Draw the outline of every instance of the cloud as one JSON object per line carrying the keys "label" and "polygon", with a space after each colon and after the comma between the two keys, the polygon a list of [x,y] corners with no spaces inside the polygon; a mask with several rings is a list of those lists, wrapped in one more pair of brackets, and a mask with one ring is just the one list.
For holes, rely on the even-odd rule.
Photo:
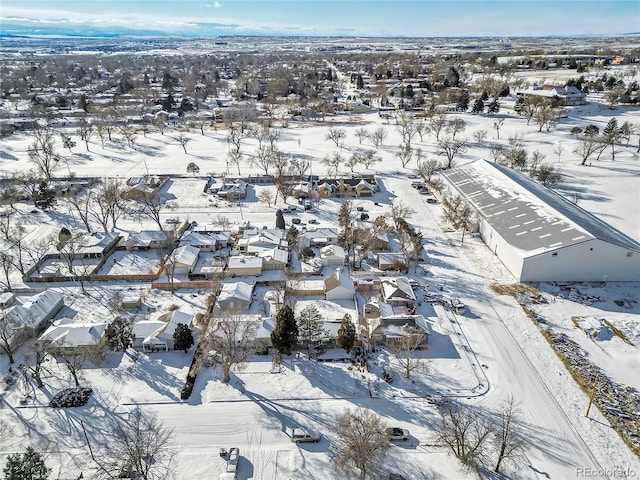
{"label": "cloud", "polygon": [[221,8],[221,6],[222,6],[220,2],[216,1],[214,4],[214,7],[217,8]]}

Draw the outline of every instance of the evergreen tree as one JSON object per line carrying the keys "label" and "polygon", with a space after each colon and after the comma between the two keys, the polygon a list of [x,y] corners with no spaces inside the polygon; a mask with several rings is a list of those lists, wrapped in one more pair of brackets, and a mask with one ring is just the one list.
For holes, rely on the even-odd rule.
{"label": "evergreen tree", "polygon": [[49,188],[47,180],[43,180],[40,184],[38,190],[34,194],[34,205],[47,211],[52,205],[55,197],[53,190]]}
{"label": "evergreen tree", "polygon": [[298,328],[293,311],[289,306],[285,306],[277,312],[275,327],[270,336],[273,347],[277,349],[280,354],[290,354],[293,346],[296,345],[298,338]]}
{"label": "evergreen tree", "polygon": [[364,87],[364,81],[362,77],[362,75],[358,75],[356,81],[358,90],[359,89],[363,89]]}
{"label": "evergreen tree", "polygon": [[282,210],[278,209],[276,212],[276,220],[275,225],[277,229],[279,229],[283,230],[285,227],[285,221]]}
{"label": "evergreen tree", "polygon": [[612,160],[615,161],[615,144],[620,137],[620,128],[619,130],[617,119],[614,117],[609,120],[607,124],[604,128],[602,132],[603,138],[611,147],[612,156]]}
{"label": "evergreen tree", "polygon": [[338,331],[337,338],[336,342],[339,347],[344,349],[347,352],[349,352],[355,343],[356,337],[356,331],[350,315],[347,313],[343,318],[341,324]]}
{"label": "evergreen tree", "polygon": [[293,225],[289,227],[286,237],[287,242],[290,247],[296,247],[298,243],[299,232],[297,228]]}
{"label": "evergreen tree", "polygon": [[466,112],[469,106],[469,102],[470,98],[469,93],[467,90],[461,90],[457,98],[456,109],[459,111]]}
{"label": "evergreen tree", "polygon": [[190,328],[186,324],[180,323],[176,327],[173,335],[174,347],[175,350],[183,350],[186,354],[190,347],[194,345],[194,340],[193,335]]}
{"label": "evergreen tree", "polygon": [[484,109],[484,102],[482,98],[478,98],[474,103],[472,107],[472,113],[482,113]]}
{"label": "evergreen tree", "polygon": [[491,101],[487,108],[488,113],[498,113],[500,109],[500,107],[499,103],[497,99],[495,99]]}
{"label": "evergreen tree", "polygon": [[43,456],[31,447],[28,447],[26,451],[23,455],[17,454],[8,456],[6,464],[3,470],[5,480],[46,480],[51,470],[45,465]]}
{"label": "evergreen tree", "polygon": [[121,317],[118,317],[110,323],[105,330],[105,334],[109,348],[114,351],[123,351],[132,346],[135,337],[131,323]]}
{"label": "evergreen tree", "polygon": [[327,332],[323,327],[323,320],[321,315],[317,308],[313,305],[309,305],[301,311],[297,321],[298,323],[298,342],[300,346],[308,351],[322,346],[327,336]]}

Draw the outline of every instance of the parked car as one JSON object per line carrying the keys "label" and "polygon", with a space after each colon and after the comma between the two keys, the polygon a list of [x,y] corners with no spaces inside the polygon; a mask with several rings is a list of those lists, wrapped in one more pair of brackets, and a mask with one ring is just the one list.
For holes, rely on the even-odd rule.
{"label": "parked car", "polygon": [[180,220],[176,217],[172,217],[167,219],[164,221],[168,224],[179,224],[180,222]]}
{"label": "parked car", "polygon": [[392,428],[387,428],[386,432],[388,437],[390,441],[402,441],[410,439],[410,434],[409,430],[396,427]]}
{"label": "parked car", "polygon": [[322,437],[319,433],[297,428],[293,428],[291,436],[291,441],[295,443],[309,443],[307,442],[318,443]]}
{"label": "parked car", "polygon": [[301,219],[296,217],[294,217],[293,219],[292,217],[291,223],[294,224],[299,224],[301,223]]}
{"label": "parked car", "polygon": [[405,477],[400,474],[394,473],[390,473],[389,476],[389,480],[406,480]]}
{"label": "parked car", "polygon": [[458,299],[452,299],[450,302],[451,309],[456,313],[459,314],[463,314],[465,311],[465,304],[461,301]]}
{"label": "parked car", "polygon": [[314,219],[311,219],[307,222],[310,224],[319,224],[318,220]]}
{"label": "parked car", "polygon": [[432,197],[428,198],[426,200],[427,203],[434,204],[438,203],[436,199]]}

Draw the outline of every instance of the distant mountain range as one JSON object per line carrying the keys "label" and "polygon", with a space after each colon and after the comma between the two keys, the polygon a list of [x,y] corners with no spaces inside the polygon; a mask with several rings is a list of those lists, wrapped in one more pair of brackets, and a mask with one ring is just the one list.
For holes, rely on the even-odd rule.
{"label": "distant mountain range", "polygon": [[[265,37],[272,36],[285,37],[296,36],[289,32],[281,32],[277,31],[267,32],[258,30],[240,29],[238,25],[207,23],[197,23],[189,31],[171,32],[150,29],[144,30],[112,26],[103,28],[99,27],[79,24],[72,26],[66,25],[62,26],[50,25],[43,26],[25,25],[13,22],[9,19],[5,19],[0,25],[0,37],[10,38],[15,37],[41,37],[46,36],[96,38],[183,38],[187,39],[200,38],[214,38],[224,36],[261,36]],[[639,36],[640,32],[628,32],[630,33],[614,34],[573,35],[571,37]],[[561,35],[545,35],[545,37],[565,37]],[[332,36],[347,37],[351,35],[330,35]],[[448,38],[461,37],[465,36],[452,35]],[[405,36],[399,35],[394,38],[402,38]]]}

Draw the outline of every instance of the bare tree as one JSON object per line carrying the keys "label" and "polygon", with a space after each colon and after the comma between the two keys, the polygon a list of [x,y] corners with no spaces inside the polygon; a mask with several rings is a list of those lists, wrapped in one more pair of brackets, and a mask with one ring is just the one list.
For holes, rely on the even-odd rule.
{"label": "bare tree", "polygon": [[431,181],[432,176],[441,168],[440,162],[436,159],[427,159],[419,164],[417,172],[420,176],[424,178],[427,182]]}
{"label": "bare tree", "polygon": [[412,373],[424,366],[424,358],[426,351],[426,341],[427,337],[425,332],[420,328],[416,327],[404,328],[404,334],[395,339],[392,343],[395,356],[404,373],[405,378],[410,379]]}
{"label": "bare tree", "polygon": [[173,430],[165,427],[154,414],[143,412],[139,407],[130,413],[127,419],[119,420],[113,428],[112,441],[109,442],[104,458],[105,469],[110,473],[110,479],[124,471],[131,478],[139,478],[145,480],[152,480],[169,478],[172,472],[172,466],[174,451],[171,446]]}
{"label": "bare tree", "polygon": [[56,151],[53,137],[53,133],[49,126],[35,128],[32,132],[33,141],[28,148],[28,156],[30,161],[36,165],[37,171],[49,181],[52,177],[53,173],[58,167],[60,158]]}
{"label": "bare tree", "polygon": [[448,124],[446,129],[447,133],[451,134],[453,140],[455,140],[456,134],[463,132],[466,128],[467,124],[463,119],[457,118],[452,121]]}
{"label": "bare tree", "polygon": [[483,129],[479,130],[478,130],[473,133],[473,136],[477,143],[477,146],[480,146],[487,136],[487,131]]}
{"label": "bare tree", "polygon": [[398,130],[401,135],[403,145],[404,144],[410,145],[413,138],[417,132],[416,129],[416,123],[414,119],[405,112],[401,112],[397,118]]}
{"label": "bare tree", "polygon": [[450,400],[440,410],[441,420],[440,430],[437,435],[438,440],[450,448],[452,452],[463,464],[472,466],[480,463],[486,456],[492,428],[488,422],[481,418],[479,414],[470,407],[465,407]]}
{"label": "bare tree", "polygon": [[254,157],[251,157],[250,161],[251,165],[252,165],[263,170],[265,176],[269,176],[269,169],[272,165],[277,154],[277,150],[272,149],[270,146],[265,146],[259,148]]}
{"label": "bare tree", "polygon": [[336,434],[335,440],[337,453],[335,457],[337,469],[343,471],[357,470],[359,474],[359,479],[364,480],[381,469],[390,446],[389,440],[386,431],[387,425],[381,417],[369,409],[359,408],[355,410],[346,409],[345,413],[333,424],[333,429]]}
{"label": "bare tree", "polygon": [[136,129],[132,126],[126,125],[121,128],[120,131],[126,142],[128,147],[135,150],[135,144],[137,136],[136,135]]}
{"label": "bare tree", "polygon": [[45,352],[60,361],[60,359],[73,379],[76,386],[80,386],[78,374],[80,370],[87,362],[91,362],[95,364],[101,363],[103,356],[102,350],[89,347],[75,347],[72,349],[66,348],[53,342],[43,346]]}
{"label": "bare tree", "polygon": [[91,211],[90,207],[93,201],[93,190],[89,186],[84,194],[80,195],[71,192],[67,197],[70,205],[76,210],[88,233],[91,233],[90,215]]}
{"label": "bare tree", "polygon": [[43,388],[44,384],[42,378],[43,374],[49,371],[46,365],[47,365],[45,361],[48,354],[44,347],[37,342],[32,343],[30,348],[25,356],[25,363],[24,367],[26,371],[30,373],[32,377],[36,382],[37,388]]}
{"label": "bare tree", "polygon": [[243,135],[239,129],[233,127],[230,127],[229,133],[227,137],[227,141],[230,146],[230,148],[233,147],[231,150],[237,153],[240,152]]}
{"label": "bare tree", "polygon": [[585,136],[577,148],[572,151],[579,155],[582,159],[581,165],[586,165],[586,162],[595,154],[599,158],[602,152],[609,146],[598,138],[593,137]]}
{"label": "bare tree", "polygon": [[363,155],[362,159],[362,163],[365,167],[368,171],[369,170],[371,166],[377,163],[382,161],[382,157],[378,155],[376,155],[376,152],[372,150],[367,150]]}
{"label": "bare tree", "polygon": [[244,156],[240,151],[232,150],[228,152],[226,159],[227,165],[227,175],[229,172],[229,164],[235,164],[237,168],[238,175],[241,175],[240,169],[240,165],[244,157]]}
{"label": "bare tree", "polygon": [[396,156],[401,162],[403,168],[406,168],[407,164],[412,160],[413,155],[413,151],[409,143],[404,143],[399,146],[399,150],[396,154]]}
{"label": "bare tree", "polygon": [[451,137],[447,137],[438,141],[438,146],[441,151],[447,158],[447,162],[444,169],[449,169],[453,167],[455,158],[457,154],[465,151],[467,143],[464,139],[460,140],[456,140]]}
{"label": "bare tree", "polygon": [[221,358],[220,362],[223,374],[223,381],[228,383],[230,379],[230,372],[233,370],[237,371],[243,369],[247,360],[253,355],[255,347],[254,342],[258,325],[255,321],[243,319],[240,315],[230,312],[215,312],[203,341],[203,345],[209,350],[214,350],[218,352]]}
{"label": "bare tree", "polygon": [[384,127],[380,127],[375,130],[369,135],[369,139],[376,148],[379,148],[387,137],[387,133]]}
{"label": "bare tree", "polygon": [[164,199],[160,194],[148,193],[143,196],[140,200],[136,201],[133,210],[133,212],[141,217],[146,217],[154,221],[160,230],[164,230],[161,219],[161,214],[160,212],[164,205]]}
{"label": "bare tree", "polygon": [[552,165],[548,163],[541,164],[535,171],[533,177],[537,180],[544,186],[549,187],[557,184],[560,182],[561,178],[560,172]]}
{"label": "bare tree", "polygon": [[497,139],[501,138],[500,137],[500,130],[504,123],[504,118],[499,118],[494,121],[493,125],[496,130]]}
{"label": "bare tree", "polygon": [[334,151],[333,154],[325,156],[322,161],[323,164],[327,166],[327,172],[329,176],[337,176],[338,170],[340,165],[344,159],[343,158],[339,151]]}
{"label": "bare tree", "polygon": [[437,113],[432,116],[429,120],[429,128],[431,132],[435,135],[437,141],[439,141],[439,137],[442,131],[445,127],[447,123],[444,113]]}
{"label": "bare tree", "polygon": [[7,291],[12,291],[12,287],[10,279],[11,273],[15,266],[15,260],[11,252],[7,251],[0,251],[0,269],[1,267],[5,277],[5,283]]}
{"label": "bare tree", "polygon": [[342,148],[344,141],[346,137],[346,133],[345,129],[340,128],[336,127],[330,127],[326,135],[325,134],[325,139],[328,140],[333,141],[338,148]]}
{"label": "bare tree", "polygon": [[186,136],[186,134],[181,132],[177,137],[177,141],[179,142],[183,149],[185,154],[187,154],[187,151],[186,146],[191,140],[190,138]]}
{"label": "bare tree", "polygon": [[18,340],[16,336],[19,332],[22,326],[20,320],[13,315],[11,315],[3,308],[0,312],[0,349],[2,349],[8,357],[10,365],[14,363],[14,354],[16,350]]}
{"label": "bare tree", "polygon": [[494,472],[499,473],[504,463],[510,463],[518,465],[524,460],[523,455],[527,445],[526,441],[522,434],[518,431],[517,425],[519,413],[514,397],[509,397],[503,404],[499,413],[496,427],[495,444],[498,453],[498,457],[494,468]]}
{"label": "bare tree", "polygon": [[369,133],[366,128],[362,127],[361,127],[357,129],[356,128],[355,135],[358,140],[359,144],[361,144],[369,137]]}
{"label": "bare tree", "polygon": [[274,203],[276,193],[273,189],[269,188],[263,188],[257,195],[258,200],[261,202],[266,203],[270,208],[273,201]]}
{"label": "bare tree", "polygon": [[89,151],[89,142],[94,132],[93,125],[86,120],[86,118],[79,118],[77,132],[81,139],[81,140],[85,142],[86,150]]}

